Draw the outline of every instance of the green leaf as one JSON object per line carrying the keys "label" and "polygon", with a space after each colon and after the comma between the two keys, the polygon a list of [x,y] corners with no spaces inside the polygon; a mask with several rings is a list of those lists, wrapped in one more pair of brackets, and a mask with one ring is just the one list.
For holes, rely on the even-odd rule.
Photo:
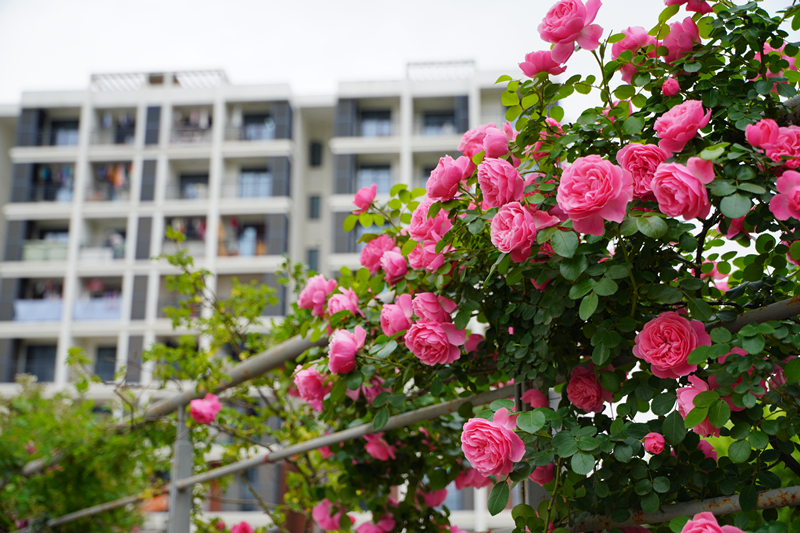
{"label": "green leaf", "polygon": [[595,459],[593,455],[585,452],[579,452],[571,457],[571,468],[576,474],[583,475],[588,475],[594,469],[595,463]]}
{"label": "green leaf", "polygon": [[484,229],[485,225],[485,221],[481,218],[477,218],[468,224],[468,230],[471,234],[476,235],[480,233]]}
{"label": "green leaf", "polygon": [[668,225],[662,218],[655,216],[651,216],[647,217],[640,217],[636,218],[637,227],[640,232],[649,237],[656,239],[663,237],[668,232]]}
{"label": "green leaf", "polygon": [[409,257],[410,253],[414,251],[418,245],[418,242],[413,240],[414,239],[409,239],[403,246],[401,249],[401,252],[404,257]]}
{"label": "green leaf", "polygon": [[358,217],[359,222],[363,227],[367,228],[372,226],[374,219],[372,214],[364,212],[366,213],[361,213]]}
{"label": "green leaf", "polygon": [[625,100],[631,98],[635,93],[635,88],[630,85],[621,85],[614,90],[614,96],[620,100]]}
{"label": "green leaf", "polygon": [[729,447],[728,451],[728,455],[732,462],[737,463],[743,463],[749,460],[751,452],[751,445],[745,440],[741,440],[732,443]]}
{"label": "green leaf", "polygon": [[377,352],[374,356],[379,359],[383,359],[389,356],[396,349],[398,345],[395,340],[390,340],[386,345]]}
{"label": "green leaf", "polygon": [[708,417],[711,424],[717,428],[723,428],[730,418],[731,410],[729,404],[723,400],[717,400],[708,408]]}
{"label": "green leaf", "polygon": [[720,343],[725,343],[730,342],[731,338],[731,334],[729,330],[723,327],[719,327],[713,329],[710,333],[711,338],[713,342]]}
{"label": "green leaf", "polygon": [[740,495],[739,502],[743,512],[748,512],[755,509],[757,502],[758,495],[758,491],[755,485],[750,485],[741,490]]}
{"label": "green leaf", "polygon": [[705,407],[709,407],[715,402],[719,400],[719,395],[716,391],[710,390],[701,393],[694,397],[693,402],[694,406],[702,408]]}
{"label": "green leaf", "polygon": [[742,348],[750,354],[758,354],[762,352],[764,348],[765,344],[765,340],[763,336],[759,334],[753,337],[746,338],[742,339]]}
{"label": "green leaf", "polygon": [[684,516],[678,517],[672,519],[669,523],[670,530],[674,533],[681,533],[686,524],[690,519],[689,517]]}
{"label": "green leaf", "polygon": [[796,240],[798,241],[795,241],[791,244],[789,252],[790,256],[793,260],[800,260],[800,240]]}
{"label": "green leaf", "polygon": [[706,148],[700,152],[700,157],[705,160],[713,161],[720,157],[720,156],[724,154],[725,148],[724,146],[717,145]]}
{"label": "green leaf", "polygon": [[707,418],[708,414],[708,408],[700,408],[696,407],[688,412],[684,421],[684,427],[688,429],[692,428],[700,424]]}
{"label": "green leaf", "polygon": [[346,385],[348,389],[353,390],[358,389],[362,385],[363,381],[363,376],[359,371],[355,371],[348,374],[346,380]]}
{"label": "green leaf", "polygon": [[724,197],[720,204],[720,209],[725,216],[731,218],[737,218],[745,216],[750,210],[752,206],[752,201],[747,197],[739,193]]}
{"label": "green leaf", "polygon": [[624,133],[628,135],[633,135],[637,134],[642,131],[645,123],[644,119],[638,116],[629,116],[623,123],[622,128]]}
{"label": "green leaf", "polygon": [[569,293],[569,297],[572,299],[577,299],[582,297],[592,290],[596,282],[593,278],[585,278],[571,287]]}
{"label": "green leaf", "polygon": [[679,5],[670,5],[663,10],[659,15],[658,19],[659,23],[663,23],[667,21],[679,12]]}
{"label": "green leaf", "polygon": [[593,291],[599,296],[609,296],[617,292],[618,288],[617,283],[607,277],[603,277],[598,281],[594,287]]}
{"label": "green leaf", "polygon": [[511,76],[505,75],[501,75],[497,80],[495,83],[496,84],[507,81],[511,81],[513,79]]}
{"label": "green leaf", "polygon": [[551,245],[555,253],[562,257],[568,258],[572,258],[579,244],[579,240],[576,234],[570,231],[556,231],[553,235],[550,240]]}
{"label": "green leaf", "polygon": [[546,424],[546,418],[543,412],[539,411],[526,411],[521,413],[520,413],[517,419],[517,427],[523,431],[533,434],[540,430]]}
{"label": "green leaf", "polygon": [[519,98],[516,91],[511,92],[509,91],[504,91],[501,96],[501,103],[505,106],[510,107],[519,105]]}
{"label": "green leaf", "polygon": [[654,479],[652,484],[655,491],[659,493],[665,493],[669,492],[670,488],[670,484],[669,479],[663,476],[659,476]]}
{"label": "green leaf", "polygon": [[383,407],[387,402],[390,396],[390,392],[383,391],[377,395],[373,401],[372,405],[377,408]]}
{"label": "green leaf", "polygon": [[748,440],[753,447],[757,449],[765,449],[769,443],[769,438],[767,434],[763,432],[759,431],[753,431],[748,435]]}
{"label": "green leaf", "polygon": [[514,409],[515,405],[513,400],[502,399],[500,400],[495,400],[490,404],[489,408],[494,411],[504,408],[510,410]]}
{"label": "green leaf", "polygon": [[499,483],[495,484],[488,498],[488,509],[491,515],[494,516],[504,510],[508,503],[510,491],[507,481],[500,481]]}
{"label": "green leaf", "polygon": [[345,232],[349,232],[353,230],[359,218],[357,215],[353,215],[351,214],[346,217],[343,224],[343,228]]}
{"label": "green leaf", "polygon": [[373,421],[373,427],[376,431],[381,429],[385,426],[388,421],[390,415],[388,407],[382,407],[375,415]]}
{"label": "green leaf", "polygon": [[329,402],[332,404],[338,403],[344,397],[347,390],[345,380],[340,379],[335,382],[330,394]]}
{"label": "green leaf", "polygon": [[797,382],[800,378],[800,358],[795,358],[790,360],[785,364],[784,369],[784,375],[787,384],[793,384]]}
{"label": "green leaf", "polygon": [[559,266],[561,275],[568,280],[575,282],[584,270],[585,271],[588,266],[588,261],[585,255],[579,255],[572,258],[564,258]]}
{"label": "green leaf", "polygon": [[580,305],[579,311],[579,315],[582,320],[588,320],[592,316],[598,305],[599,301],[598,297],[596,293],[592,292],[583,298]]}
{"label": "green leaf", "polygon": [[670,411],[675,404],[676,398],[674,393],[664,392],[655,397],[652,401],[652,412],[657,415],[660,416],[664,415]]}
{"label": "green leaf", "polygon": [[705,363],[708,359],[710,347],[705,345],[696,347],[689,355],[686,361],[690,364],[697,365]]}
{"label": "green leaf", "polygon": [[626,35],[623,33],[619,33],[612,35],[609,37],[607,42],[610,44],[616,43],[621,41],[625,39]]}
{"label": "green leaf", "polygon": [[687,301],[689,310],[693,317],[701,321],[707,321],[713,313],[713,311],[709,305],[704,300],[696,298],[691,298]]}
{"label": "green leaf", "polygon": [[562,122],[564,115],[565,112],[563,108],[559,106],[554,106],[550,108],[549,116],[558,122]]}
{"label": "green leaf", "polygon": [[648,513],[655,513],[658,509],[660,504],[660,500],[656,492],[651,492],[647,495],[641,499],[641,505],[643,510]]}

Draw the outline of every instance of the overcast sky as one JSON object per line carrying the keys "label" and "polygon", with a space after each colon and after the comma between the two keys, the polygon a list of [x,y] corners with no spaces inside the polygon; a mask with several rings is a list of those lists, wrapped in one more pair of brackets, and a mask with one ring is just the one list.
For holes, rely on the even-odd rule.
{"label": "overcast sky", "polygon": [[[338,81],[403,78],[406,61],[475,59],[480,70],[502,70],[516,76],[521,75],[516,65],[527,52],[546,47],[535,29],[554,0],[506,0],[499,2],[463,0],[409,0],[390,2],[369,0],[0,0],[0,103],[18,103],[22,90],[59,90],[87,88],[90,73],[223,68],[233,84],[287,82],[298,95],[334,93]],[[596,21],[608,31],[635,25],[653,27],[664,0],[605,0]],[[591,59],[585,51],[571,60],[567,74],[591,71]],[[788,0],[770,0],[764,3],[773,8],[787,4]]]}

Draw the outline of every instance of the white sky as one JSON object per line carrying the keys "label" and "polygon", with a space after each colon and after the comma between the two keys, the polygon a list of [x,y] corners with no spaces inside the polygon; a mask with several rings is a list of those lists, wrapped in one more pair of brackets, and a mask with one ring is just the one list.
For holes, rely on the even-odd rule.
{"label": "white sky", "polygon": [[[392,79],[403,78],[406,61],[475,59],[480,70],[502,70],[515,77],[522,76],[516,65],[526,53],[546,47],[535,29],[554,0],[507,0],[495,3],[484,0],[406,0],[399,2],[353,0],[0,0],[0,103],[18,103],[22,90],[63,90],[87,88],[90,73],[223,68],[234,84],[288,82],[296,94],[333,94],[337,81]],[[638,25],[653,27],[664,0],[605,0],[596,21],[608,31]],[[593,73],[597,69],[587,51],[573,56],[566,74]],[[772,9],[788,4],[788,0],[767,0],[764,5]]]}

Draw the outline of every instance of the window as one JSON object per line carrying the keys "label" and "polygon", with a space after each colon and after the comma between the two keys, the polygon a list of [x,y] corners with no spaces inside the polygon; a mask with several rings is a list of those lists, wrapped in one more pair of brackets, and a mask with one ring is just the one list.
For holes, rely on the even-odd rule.
{"label": "window", "polygon": [[361,111],[360,116],[360,128],[361,136],[368,137],[387,136],[392,135],[391,114],[391,110],[379,110],[375,111]]}
{"label": "window", "polygon": [[321,199],[319,195],[313,195],[309,197],[309,205],[308,218],[316,220],[320,218],[320,205]]}
{"label": "window", "polygon": [[356,190],[376,184],[378,194],[389,194],[391,187],[391,165],[363,165],[358,168],[356,176]]}
{"label": "window", "polygon": [[243,168],[240,175],[239,198],[258,198],[269,197],[273,195],[273,177],[271,172],[266,168]]}
{"label": "window", "polygon": [[53,121],[51,124],[51,133],[50,144],[54,146],[65,146],[78,145],[79,124],[78,120],[62,120],[60,121]]}
{"label": "window", "polygon": [[309,270],[316,272],[319,272],[319,249],[307,249],[307,262]]}
{"label": "window", "polygon": [[242,475],[246,479],[250,486],[246,483],[242,480],[241,487],[241,499],[245,501],[251,500],[254,503],[240,503],[240,511],[256,511],[256,500],[255,496],[249,487],[251,486],[258,491],[258,470],[254,468],[245,471]]}
{"label": "window", "polygon": [[432,112],[425,112],[423,116],[423,135],[446,135],[455,133],[455,115],[454,111],[436,111]]}
{"label": "window", "polygon": [[104,381],[113,381],[116,367],[116,363],[117,347],[98,347],[95,364],[94,373]]}
{"label": "window", "polygon": [[322,144],[317,141],[312,141],[310,144],[310,163],[309,163],[311,167],[318,167],[322,165]]}
{"label": "window", "polygon": [[275,138],[275,123],[269,114],[248,114],[243,117],[244,126],[242,132],[243,140],[270,140]]}
{"label": "window", "polygon": [[56,354],[56,345],[34,345],[27,347],[25,362],[24,367],[24,372],[35,376],[39,382],[50,382],[54,381]]}
{"label": "window", "polygon": [[181,175],[179,179],[180,187],[180,199],[203,199],[208,198],[208,174],[188,174],[184,175]]}

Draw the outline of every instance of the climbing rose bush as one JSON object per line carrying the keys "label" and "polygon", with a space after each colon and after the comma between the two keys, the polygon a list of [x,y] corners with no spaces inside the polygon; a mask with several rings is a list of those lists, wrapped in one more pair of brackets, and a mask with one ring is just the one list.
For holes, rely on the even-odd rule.
{"label": "climbing rose bush", "polygon": [[[511,513],[517,532],[570,531],[595,515],[623,525],[636,512],[652,513],[676,503],[737,495],[744,513],[718,517],[705,513],[650,528],[659,531],[767,531],[796,519],[794,510],[755,509],[759,492],[800,484],[800,468],[794,460],[800,429],[800,330],[794,305],[800,250],[800,118],[786,102],[795,96],[800,76],[793,67],[798,50],[786,29],[800,24],[800,6],[771,15],[756,4],[669,0],[659,18],[626,28],[602,28],[594,22],[603,8],[600,0],[560,0],[535,27],[543,45],[520,53],[519,72],[499,78],[507,122],[481,125],[464,133],[456,156],[443,155],[424,189],[398,184],[379,202],[369,188],[358,192],[344,226],[348,232],[360,225],[360,269],[342,268],[335,278],[295,274],[300,300],[281,331],[328,342],[307,352],[293,376],[304,408],[318,411],[319,434],[368,424],[369,435],[330,446],[312,458],[327,477],[309,492],[319,503],[313,515],[320,528],[351,527],[343,513],[362,501],[369,513],[357,531],[451,531],[445,499],[450,483],[458,488],[492,486],[488,506],[492,515],[502,511],[521,482],[544,486],[548,500],[519,502]],[[390,417],[450,401],[439,418],[397,426]],[[579,73],[571,61],[574,54],[592,56],[598,70]],[[595,105],[565,114],[574,93],[590,96]]]}

